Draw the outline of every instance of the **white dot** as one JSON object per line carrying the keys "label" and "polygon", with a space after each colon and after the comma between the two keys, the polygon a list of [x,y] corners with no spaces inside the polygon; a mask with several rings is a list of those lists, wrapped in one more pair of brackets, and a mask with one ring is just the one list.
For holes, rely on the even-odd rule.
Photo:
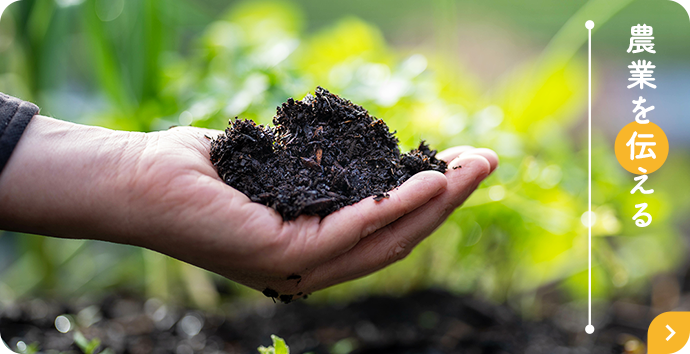
{"label": "white dot", "polygon": [[23,352],[25,352],[27,349],[27,345],[22,341],[18,341],[16,345],[18,351]]}
{"label": "white dot", "polygon": [[593,333],[595,329],[593,325],[590,324],[585,327],[585,330],[587,334],[591,334]]}
{"label": "white dot", "polygon": [[[585,227],[589,227],[590,226],[589,215],[590,211],[587,211],[582,214],[581,218],[581,222]],[[597,217],[595,212],[591,212],[591,226],[595,225],[597,220]]]}
{"label": "white dot", "polygon": [[620,288],[624,286],[628,283],[628,275],[626,271],[620,270],[614,274],[612,278],[612,282],[615,287]]}
{"label": "white dot", "polygon": [[97,0],[95,3],[95,11],[97,15],[101,21],[106,22],[114,20],[120,16],[123,11],[124,5],[124,0]]}
{"label": "white dot", "polygon": [[203,327],[203,323],[201,319],[196,316],[192,315],[186,315],[178,324],[179,329],[190,337],[193,337],[200,333],[200,332]]}
{"label": "white dot", "polygon": [[181,126],[187,126],[191,124],[194,120],[194,117],[192,113],[188,111],[184,111],[180,114],[179,118],[179,122]]}
{"label": "white dot", "polygon": [[592,20],[588,20],[587,22],[586,20],[585,26],[586,28],[591,30],[594,26],[594,22]]}
{"label": "white dot", "polygon": [[72,329],[72,325],[70,320],[65,316],[63,315],[59,315],[55,320],[55,326],[58,331],[62,333],[66,333],[70,331]]}
{"label": "white dot", "polygon": [[498,201],[502,200],[505,196],[505,188],[501,185],[497,185],[489,188],[489,198],[494,201]]}

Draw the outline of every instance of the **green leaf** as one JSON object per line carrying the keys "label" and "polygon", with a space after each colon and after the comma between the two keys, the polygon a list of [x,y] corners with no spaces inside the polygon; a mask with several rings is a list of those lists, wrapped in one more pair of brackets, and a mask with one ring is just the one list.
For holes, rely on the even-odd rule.
{"label": "green leaf", "polygon": [[358,341],[353,338],[345,338],[335,343],[331,348],[330,352],[333,354],[349,354],[358,347]]}
{"label": "green leaf", "polygon": [[257,349],[260,354],[290,354],[289,348],[286,343],[283,339],[275,335],[271,335],[271,340],[272,338],[273,345],[267,348],[262,346]]}
{"label": "green leaf", "polygon": [[84,337],[84,335],[79,331],[75,331],[74,336],[74,340],[78,347],[81,349],[84,354],[94,354],[96,350],[100,345],[102,341],[98,338],[95,338],[90,341]]}
{"label": "green leaf", "polygon": [[39,346],[38,342],[34,342],[29,345],[23,350],[19,350],[19,347],[18,349],[20,354],[34,354],[38,352],[39,350]]}
{"label": "green leaf", "polygon": [[274,350],[273,346],[267,348],[263,346],[260,346],[258,349],[259,353],[262,354],[275,354],[275,350]]}
{"label": "green leaf", "polygon": [[271,336],[273,342],[273,346],[275,351],[275,354],[289,354],[289,348],[286,343],[283,339],[275,335]]}

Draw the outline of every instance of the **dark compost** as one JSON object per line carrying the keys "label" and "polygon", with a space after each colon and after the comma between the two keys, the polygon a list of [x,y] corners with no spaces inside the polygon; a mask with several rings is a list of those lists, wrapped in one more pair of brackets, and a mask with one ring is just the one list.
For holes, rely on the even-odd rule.
{"label": "dark compost", "polygon": [[400,185],[416,173],[426,170],[446,171],[446,163],[435,158],[436,151],[430,149],[423,140],[417,149],[401,155],[398,140],[383,121],[369,115],[367,110],[318,86],[313,94],[307,94],[304,99],[296,101],[291,98],[276,109],[277,113],[273,119],[274,128],[257,125],[252,121],[236,119],[226,131],[211,143],[211,160],[221,178],[229,185],[247,195],[252,201],[266,205],[276,210],[286,220],[292,220],[303,214],[325,216],[343,207],[373,195],[378,202],[388,196],[387,192]]}

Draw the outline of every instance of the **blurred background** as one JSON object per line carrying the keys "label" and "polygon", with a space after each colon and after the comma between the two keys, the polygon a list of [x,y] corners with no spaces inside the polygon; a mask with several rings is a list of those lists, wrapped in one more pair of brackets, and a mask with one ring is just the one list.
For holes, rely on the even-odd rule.
{"label": "blurred background", "polygon": [[[417,290],[434,289],[503,306],[527,321],[543,321],[568,311],[565,321],[577,332],[586,324],[587,268],[587,230],[581,219],[587,208],[587,61],[585,20],[594,20],[593,41],[593,212],[593,288],[595,324],[635,309],[642,312],[639,328],[644,330],[655,313],[690,307],[688,264],[688,212],[690,196],[690,120],[686,118],[689,73],[690,25],[688,14],[675,2],[654,0],[493,1],[467,0],[406,1],[396,0],[327,2],[314,0],[272,1],[165,0],[23,0],[8,7],[0,22],[0,91],[38,104],[42,114],[74,122],[124,130],[153,131],[180,124],[223,129],[235,115],[269,124],[277,106],[289,97],[300,98],[320,85],[363,106],[397,132],[404,150],[410,150],[423,138],[437,149],[466,144],[495,149],[502,160],[499,168],[450,219],[406,259],[378,273],[313,294],[308,302],[340,306],[372,296],[402,297]],[[271,306],[262,295],[210,273],[147,250],[108,243],[57,239],[5,232],[0,233],[0,308],[31,299],[98,299],[113,293],[125,293],[170,304],[214,312],[228,303],[262,307]],[[656,191],[644,197],[654,221],[648,228],[637,228],[632,220],[639,197],[630,195],[634,177],[619,166],[612,151],[616,132],[634,119],[632,100],[642,94],[656,109],[648,116],[668,134],[671,150],[667,163],[644,184]],[[640,58],[654,61],[657,90],[627,90],[629,62]],[[656,53],[627,54],[631,27],[641,22],[654,27]]]}

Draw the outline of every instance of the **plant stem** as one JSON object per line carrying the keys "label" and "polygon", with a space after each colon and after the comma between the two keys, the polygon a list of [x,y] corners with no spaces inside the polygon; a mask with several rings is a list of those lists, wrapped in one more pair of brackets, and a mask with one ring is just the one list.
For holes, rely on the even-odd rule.
{"label": "plant stem", "polygon": [[14,354],[14,353],[8,344],[4,342],[6,341],[1,338],[3,337],[0,337],[0,345],[2,345],[2,347],[7,353],[8,354]]}

